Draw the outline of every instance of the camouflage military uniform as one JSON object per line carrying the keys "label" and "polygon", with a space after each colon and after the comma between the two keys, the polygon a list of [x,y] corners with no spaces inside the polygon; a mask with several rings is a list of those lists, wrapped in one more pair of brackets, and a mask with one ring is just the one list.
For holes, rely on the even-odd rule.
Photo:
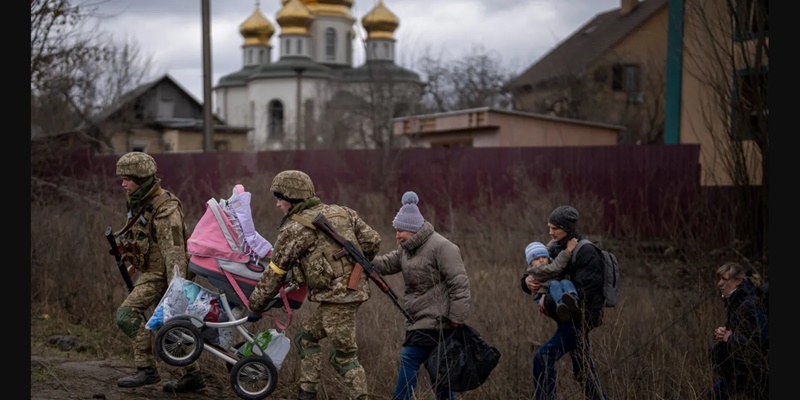
{"label": "camouflage military uniform", "polygon": [[[156,168],[154,160],[146,154],[133,152],[124,155],[117,164],[117,175],[136,179],[144,183],[139,187],[143,192],[133,203],[129,200],[129,206],[127,224],[114,235],[122,251],[123,259],[131,264],[135,269],[137,278],[133,290],[117,309],[116,318],[117,325],[132,341],[135,364],[138,370],[152,369],[153,378],[147,383],[154,383],[160,381],[154,369],[156,365],[153,353],[152,343],[153,333],[145,327],[146,322],[145,311],[156,305],[164,295],[173,276],[176,267],[181,276],[191,279],[188,273],[188,259],[186,251],[186,229],[181,202],[175,195],[161,187],[159,179],[155,177]],[[120,386],[133,387],[137,386],[129,378],[122,378]],[[199,367],[195,362],[185,368],[190,373],[199,373]],[[124,379],[128,379],[128,384],[121,383]]]}
{"label": "camouflage military uniform", "polygon": [[358,361],[357,352],[355,317],[359,306],[370,297],[370,288],[366,273],[362,275],[355,289],[348,289],[347,284],[353,265],[346,256],[334,261],[333,254],[342,248],[310,223],[321,212],[340,235],[356,244],[370,260],[379,250],[381,240],[379,234],[362,220],[354,210],[341,206],[324,204],[315,196],[310,177],[299,171],[284,171],[276,176],[271,189],[279,197],[291,201],[294,205],[285,217],[274,246],[270,267],[264,274],[249,299],[251,311],[262,312],[271,299],[277,294],[287,272],[292,269],[292,276],[298,283],[307,285],[309,291],[308,300],[320,303],[309,319],[304,322],[293,339],[301,361],[301,372],[299,383],[301,393],[315,394],[320,380],[322,356],[319,340],[326,338],[330,339],[332,349],[327,359],[343,378],[350,392],[350,399],[367,399],[367,385],[365,371]]}

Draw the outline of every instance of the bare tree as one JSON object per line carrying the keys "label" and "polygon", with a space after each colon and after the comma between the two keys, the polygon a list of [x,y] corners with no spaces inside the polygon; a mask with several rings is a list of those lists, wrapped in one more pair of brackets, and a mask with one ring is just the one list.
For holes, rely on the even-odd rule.
{"label": "bare tree", "polygon": [[[709,2],[687,1],[686,32],[694,32],[684,38],[690,77],[698,82],[706,96],[701,98],[702,125],[695,128],[709,133],[712,144],[704,150],[711,164],[721,164],[725,177],[715,176],[711,179],[722,179],[732,184],[739,194],[739,214],[736,222],[739,226],[739,234],[749,238],[755,236],[754,250],[766,260],[768,244],[769,142],[768,127],[768,58],[769,50],[768,27],[768,0],[716,0]],[[761,188],[755,195],[752,189],[760,180]]]}
{"label": "bare tree", "polygon": [[499,55],[495,52],[486,50],[480,46],[473,46],[468,52],[456,59],[447,59],[443,54],[433,55],[430,49],[426,49],[418,62],[426,83],[424,100],[428,111],[439,112],[488,106],[492,107],[505,108],[509,107],[511,103],[511,97],[505,86],[512,75],[512,71],[503,64]]}
{"label": "bare tree", "polygon": [[110,146],[110,136],[92,119],[96,114],[117,100],[126,92],[137,86],[148,76],[151,66],[151,58],[143,54],[134,39],[116,40],[96,27],[86,27],[96,14],[99,2],[83,2],[72,0],[37,0],[31,4],[31,124],[46,135],[84,127],[78,130],[85,138],[99,146]]}

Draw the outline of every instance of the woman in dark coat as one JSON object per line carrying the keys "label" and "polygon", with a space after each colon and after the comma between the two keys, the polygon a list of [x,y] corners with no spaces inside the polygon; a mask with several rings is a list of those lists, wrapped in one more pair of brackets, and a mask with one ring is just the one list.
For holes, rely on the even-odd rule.
{"label": "woman in dark coat", "polygon": [[736,263],[726,263],[717,269],[718,285],[727,314],[726,325],[716,328],[711,353],[714,370],[719,375],[717,381],[707,394],[709,399],[720,400],[729,399],[735,394],[745,395],[755,399],[768,399],[768,332],[767,315],[765,311],[760,290],[761,278],[752,268]]}

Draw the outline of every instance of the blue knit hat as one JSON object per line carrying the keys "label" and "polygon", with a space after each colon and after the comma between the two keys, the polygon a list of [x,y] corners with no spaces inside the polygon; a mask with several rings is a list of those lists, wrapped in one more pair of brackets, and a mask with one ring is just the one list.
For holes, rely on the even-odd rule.
{"label": "blue knit hat", "polygon": [[393,221],[394,229],[412,232],[417,232],[424,225],[424,219],[417,206],[419,199],[416,193],[412,191],[408,191],[402,195],[402,205]]}
{"label": "blue knit hat", "polygon": [[549,254],[547,248],[540,242],[531,242],[525,249],[525,253],[527,264],[530,265],[531,261],[537,258],[542,257],[548,257],[549,259]]}

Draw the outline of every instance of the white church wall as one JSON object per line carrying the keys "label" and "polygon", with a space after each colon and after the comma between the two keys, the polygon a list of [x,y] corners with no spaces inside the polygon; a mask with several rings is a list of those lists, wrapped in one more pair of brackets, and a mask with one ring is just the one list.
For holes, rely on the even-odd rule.
{"label": "white church wall", "polygon": [[248,95],[246,87],[242,86],[240,87],[227,87],[219,88],[215,90],[217,109],[218,115],[230,125],[241,126],[251,126],[248,112],[247,111]]}

